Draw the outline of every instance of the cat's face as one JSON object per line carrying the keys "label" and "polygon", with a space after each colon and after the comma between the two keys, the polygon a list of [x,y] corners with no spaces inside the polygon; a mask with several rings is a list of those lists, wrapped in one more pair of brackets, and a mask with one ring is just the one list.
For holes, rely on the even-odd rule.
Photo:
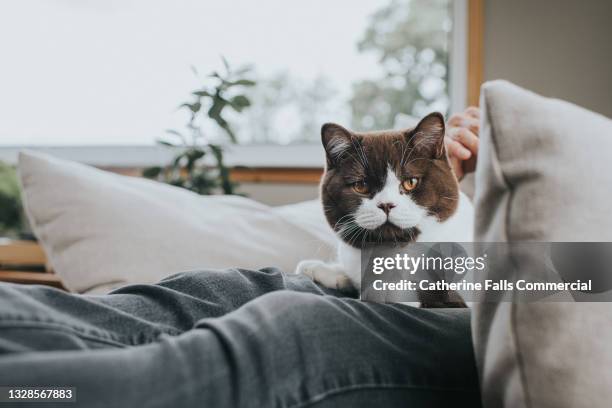
{"label": "cat's face", "polygon": [[444,120],[440,113],[432,113],[426,117],[412,130],[360,133],[352,132],[336,124],[325,124],[322,129],[322,140],[326,151],[327,163],[321,186],[321,195],[327,220],[342,240],[355,247],[360,248],[369,243],[404,243],[414,241],[420,233],[419,226],[428,216],[441,223],[453,214],[457,207],[459,190],[456,178],[447,160],[443,142],[444,134]]}

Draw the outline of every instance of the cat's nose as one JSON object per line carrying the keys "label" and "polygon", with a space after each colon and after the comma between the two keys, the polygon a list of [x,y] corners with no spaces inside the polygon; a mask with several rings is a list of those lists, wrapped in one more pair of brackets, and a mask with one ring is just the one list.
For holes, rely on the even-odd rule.
{"label": "cat's nose", "polygon": [[396,205],[392,203],[379,203],[377,206],[382,209],[385,212],[388,216],[392,208],[396,207]]}

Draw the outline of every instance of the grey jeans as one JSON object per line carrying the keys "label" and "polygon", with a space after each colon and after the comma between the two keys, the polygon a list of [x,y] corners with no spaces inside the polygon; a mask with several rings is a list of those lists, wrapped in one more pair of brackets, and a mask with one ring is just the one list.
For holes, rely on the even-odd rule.
{"label": "grey jeans", "polygon": [[190,272],[172,276],[155,285],[130,285],[103,296],[74,295],[42,286],[0,285],[0,386],[76,386],[77,406],[102,407],[361,407],[393,407],[480,406],[479,390],[471,342],[468,309],[420,309],[400,305],[366,303],[323,290],[304,277],[285,275],[275,268],[256,270],[237,270]]}

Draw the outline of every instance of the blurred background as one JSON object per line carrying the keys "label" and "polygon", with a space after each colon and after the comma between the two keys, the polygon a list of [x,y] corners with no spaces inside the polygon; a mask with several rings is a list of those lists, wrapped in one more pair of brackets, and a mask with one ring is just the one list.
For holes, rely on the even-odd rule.
{"label": "blurred background", "polygon": [[434,110],[447,111],[449,107],[449,45],[452,32],[452,0],[296,1],[268,0],[255,2],[246,0],[216,1],[188,0],[177,1],[113,0],[27,0],[13,2],[0,19],[3,42],[2,108],[4,118],[0,126],[3,144],[52,145],[151,145],[163,134],[164,129],[181,126],[185,119],[175,109],[193,88],[200,86],[210,72],[223,70],[221,55],[233,67],[251,67],[248,77],[258,84],[247,91],[253,107],[232,118],[239,144],[287,144],[319,141],[319,128],[324,121],[334,120],[363,130],[393,127],[400,114],[420,116]]}
{"label": "blurred background", "polygon": [[612,24],[612,3],[608,0],[573,1],[567,0],[411,0],[327,1],[237,0],[215,1],[189,0],[7,0],[0,5],[0,162],[0,223],[6,232],[20,210],[14,168],[18,151],[27,147],[123,174],[145,176],[207,194],[238,193],[275,206],[316,197],[323,161],[319,130],[323,122],[334,121],[357,130],[407,127],[425,113],[436,110],[446,115],[478,103],[479,84],[488,79],[504,78],[543,94],[569,100],[612,117]]}

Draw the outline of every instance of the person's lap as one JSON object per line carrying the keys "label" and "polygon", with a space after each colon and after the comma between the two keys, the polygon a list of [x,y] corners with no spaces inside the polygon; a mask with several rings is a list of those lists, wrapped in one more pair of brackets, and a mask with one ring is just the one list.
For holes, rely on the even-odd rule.
{"label": "person's lap", "polygon": [[77,388],[77,402],[89,406],[202,406],[291,407],[312,406],[359,407],[380,403],[386,406],[436,406],[445,403],[479,406],[478,382],[472,352],[468,309],[421,309],[400,305],[364,303],[323,290],[304,277],[284,275],[274,268],[259,271],[235,270],[185,273],[171,277],[155,285],[135,285],[124,287],[105,296],[76,296],[48,288],[11,285],[0,285],[0,385],[43,386],[73,386]]}

